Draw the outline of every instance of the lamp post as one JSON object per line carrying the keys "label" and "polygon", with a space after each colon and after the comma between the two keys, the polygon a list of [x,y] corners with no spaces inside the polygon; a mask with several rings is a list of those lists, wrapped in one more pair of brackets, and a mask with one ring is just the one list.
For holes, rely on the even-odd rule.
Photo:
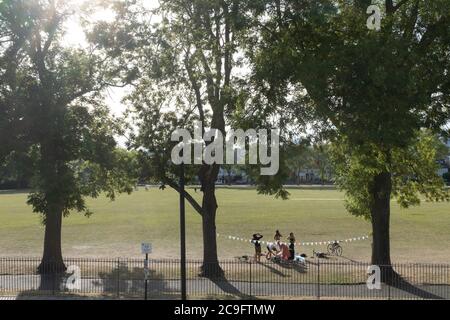
{"label": "lamp post", "polygon": [[180,249],[181,257],[180,261],[181,265],[181,300],[187,300],[186,291],[186,246],[185,223],[185,188],[184,165],[184,161],[180,166],[180,182],[179,180],[180,188]]}

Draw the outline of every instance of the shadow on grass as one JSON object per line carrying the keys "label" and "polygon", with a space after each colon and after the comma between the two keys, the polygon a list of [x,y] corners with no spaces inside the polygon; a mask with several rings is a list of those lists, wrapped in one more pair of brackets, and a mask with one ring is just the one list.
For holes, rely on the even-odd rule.
{"label": "shadow on grass", "polygon": [[[315,258],[313,259],[306,260],[306,264],[309,265],[315,266],[322,265],[325,263],[331,262],[327,260],[331,259],[329,258]],[[333,260],[332,262],[334,262]]]}
{"label": "shadow on grass", "polygon": [[267,268],[270,272],[271,272],[276,275],[284,278],[288,276],[279,270],[268,264],[264,263],[261,263],[257,265]]}
{"label": "shadow on grass", "polygon": [[299,273],[306,273],[307,271],[307,266],[302,264],[297,263],[291,260],[292,261],[278,261],[274,262],[275,264],[284,269],[294,270],[298,272]]}
{"label": "shadow on grass", "polygon": [[357,264],[361,264],[364,263],[364,262],[352,259],[348,257],[344,256],[340,256],[339,258],[343,260]]}

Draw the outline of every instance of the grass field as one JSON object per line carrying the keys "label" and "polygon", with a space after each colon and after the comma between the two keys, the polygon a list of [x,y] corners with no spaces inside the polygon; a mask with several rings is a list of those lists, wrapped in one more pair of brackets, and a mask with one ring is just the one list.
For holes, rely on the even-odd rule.
{"label": "grass field", "polygon": [[[63,221],[63,255],[69,257],[140,257],[140,242],[152,242],[154,252],[151,256],[155,258],[177,258],[179,250],[178,195],[170,189],[162,190],[152,188],[147,191],[141,189],[130,195],[121,195],[114,203],[104,198],[89,200],[89,205],[95,214],[89,218],[75,213]],[[258,195],[254,189],[224,189],[217,189],[219,205],[217,220],[217,231],[221,235],[231,235],[248,239],[254,232],[261,232],[267,240],[272,239],[275,229],[279,229],[284,236],[293,231],[299,242],[324,241],[349,238],[370,234],[370,222],[352,216],[345,211],[342,193],[334,190],[292,189],[290,200],[277,200],[272,197]],[[393,201],[391,235],[393,260],[397,262],[429,262],[450,263],[450,203],[424,203],[419,207],[402,211]],[[27,193],[1,193],[0,198],[0,256],[41,256],[44,231],[39,215],[32,212],[31,208],[25,204]],[[200,217],[187,204],[187,258],[201,258],[202,245]],[[221,236],[218,239],[219,255],[222,260],[253,253],[253,247],[248,243],[229,240]],[[370,258],[370,240],[342,244],[345,258],[366,261]],[[314,247],[310,246],[296,249],[310,255]],[[315,246],[315,250],[326,251],[325,246]],[[191,191],[199,200],[202,194]]]}

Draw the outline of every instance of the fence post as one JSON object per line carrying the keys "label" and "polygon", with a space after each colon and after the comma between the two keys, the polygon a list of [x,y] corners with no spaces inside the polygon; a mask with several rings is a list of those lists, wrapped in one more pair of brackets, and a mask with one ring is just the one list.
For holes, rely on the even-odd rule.
{"label": "fence post", "polygon": [[317,264],[317,298],[319,301],[321,296],[320,289],[320,258],[317,258],[318,263]]}
{"label": "fence post", "polygon": [[120,295],[120,258],[118,258],[117,261],[117,296],[119,299]]}
{"label": "fence post", "polygon": [[57,279],[56,272],[55,273],[53,269],[51,272],[52,272],[51,277],[52,275],[52,294],[54,297],[56,290],[56,283]]}
{"label": "fence post", "polygon": [[144,300],[147,300],[148,298],[148,273],[149,267],[148,254],[145,255],[144,270],[144,275],[145,279],[144,281],[145,285],[144,294]]}
{"label": "fence post", "polygon": [[56,293],[56,283],[58,278],[57,276],[57,272],[61,272],[59,270],[57,271],[56,267],[56,263],[51,263],[51,267],[52,283],[52,293],[54,297]]}
{"label": "fence post", "polygon": [[391,295],[390,291],[391,289],[390,284],[386,284],[388,288],[388,300],[391,300]]}
{"label": "fence post", "polygon": [[250,287],[249,292],[249,296],[252,296],[252,263],[250,260],[250,281],[249,285]]}

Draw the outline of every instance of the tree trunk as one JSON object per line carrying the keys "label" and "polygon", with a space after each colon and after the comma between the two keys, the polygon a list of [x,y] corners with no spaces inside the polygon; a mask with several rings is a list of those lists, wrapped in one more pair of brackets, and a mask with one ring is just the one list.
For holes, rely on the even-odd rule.
{"label": "tree trunk", "polygon": [[[41,274],[56,274],[64,272],[66,268],[63,261],[61,246],[61,235],[63,206],[59,197],[59,192],[62,192],[60,184],[61,180],[61,175],[65,169],[61,167],[58,154],[60,153],[59,144],[52,139],[48,138],[41,145],[41,175],[45,182],[46,187],[44,192],[46,200],[46,208],[44,213],[44,220],[45,228],[43,256],[38,271]],[[50,137],[55,136],[55,133],[49,133]]]}
{"label": "tree trunk", "polygon": [[53,209],[46,213],[45,220],[45,227],[44,250],[43,257],[40,265],[38,269],[40,274],[57,274],[62,273],[66,271],[66,267],[63,261],[62,255],[61,244],[62,215],[62,210],[56,207],[58,206],[53,206]]}
{"label": "tree trunk", "polygon": [[202,220],[203,240],[203,264],[201,270],[201,276],[213,278],[223,277],[224,273],[219,264],[217,252],[216,231],[216,225],[215,223],[217,207],[217,201],[215,195],[215,185],[213,181],[203,186],[203,200],[202,204],[203,212]]}
{"label": "tree trunk", "polygon": [[[220,169],[220,165],[216,164],[208,165],[204,163],[201,168],[198,175],[202,185],[203,198],[202,203],[202,218],[203,240],[203,264],[201,268],[201,276],[212,278],[220,278],[224,277],[224,273],[219,264],[217,252],[216,229],[216,214],[218,206],[215,194],[215,184],[217,180]],[[213,108],[213,118],[210,126],[219,130],[224,134],[225,130],[224,114],[223,113],[224,107],[222,103],[218,103],[220,105]]]}
{"label": "tree trunk", "polygon": [[371,263],[380,267],[382,273],[381,276],[383,282],[388,282],[392,280],[395,273],[391,265],[390,250],[390,202],[392,187],[391,174],[387,172],[384,172],[377,175],[374,179],[373,184],[373,188],[371,191],[373,198],[373,204],[371,210],[371,219],[373,236],[372,249],[372,254]]}

